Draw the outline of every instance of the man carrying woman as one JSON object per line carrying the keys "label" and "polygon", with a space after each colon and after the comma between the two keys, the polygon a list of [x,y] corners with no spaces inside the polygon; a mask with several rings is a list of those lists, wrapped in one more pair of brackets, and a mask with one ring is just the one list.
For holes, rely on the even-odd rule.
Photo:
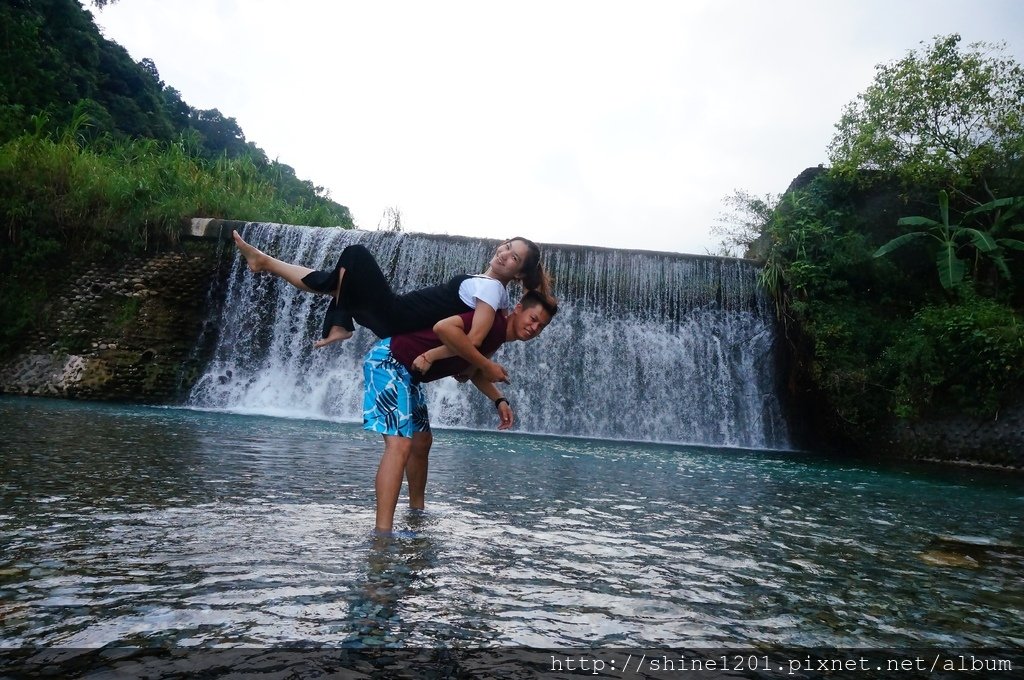
{"label": "man carrying woman", "polygon": [[[499,415],[499,429],[509,429],[514,418],[511,407],[494,383],[508,380],[504,367],[489,358],[503,342],[530,340],[538,335],[557,312],[557,304],[550,294],[550,281],[541,264],[539,247],[531,241],[518,236],[499,245],[482,275],[458,275],[445,284],[396,295],[370,252],[361,245],[346,246],[333,270],[318,271],[277,260],[249,244],[235,231],[233,237],[251,272],[269,272],[305,292],[328,294],[333,296],[324,322],[323,339],[314,344],[319,347],[350,338],[356,321],[383,339],[370,348],[364,360],[364,429],[382,433],[385,447],[375,481],[377,501],[376,531],[390,533],[404,474],[408,478],[411,508],[423,508],[429,455],[432,439],[422,383],[454,375],[469,380],[494,403]],[[527,293],[513,309],[505,287],[513,280],[521,281]]]}
{"label": "man carrying woman", "polygon": [[[424,288],[399,295],[394,292],[373,256],[363,245],[350,245],[343,250],[334,269],[319,271],[273,258],[249,244],[235,230],[232,237],[253,273],[266,272],[280,277],[301,291],[330,295],[332,299],[324,321],[323,338],[314,344],[319,348],[351,337],[356,322],[372,331],[379,338],[430,327],[441,319],[470,310],[478,311],[469,335],[474,345],[478,346],[489,330],[497,312],[512,309],[506,286],[517,279],[525,290],[537,290],[543,295],[550,295],[550,280],[541,264],[539,247],[527,238],[515,237],[504,242],[497,247],[482,275],[457,275],[444,284]],[[434,358],[448,354],[439,349]]]}
{"label": "man carrying woman", "polygon": [[[363,428],[384,435],[384,449],[375,480],[376,502],[376,531],[382,533],[392,532],[394,515],[404,475],[408,482],[410,508],[424,508],[429,454],[432,438],[423,383],[450,376],[467,376],[479,391],[494,402],[499,416],[498,430],[512,427],[514,414],[510,404],[495,384],[483,374],[491,362],[489,356],[505,342],[530,340],[537,337],[557,312],[556,300],[529,290],[508,316],[498,314],[479,348],[473,345],[468,335],[476,312],[470,311],[441,320],[431,328],[398,335],[378,341],[367,353],[364,360],[364,401]],[[430,362],[425,356],[444,345],[456,356]]]}

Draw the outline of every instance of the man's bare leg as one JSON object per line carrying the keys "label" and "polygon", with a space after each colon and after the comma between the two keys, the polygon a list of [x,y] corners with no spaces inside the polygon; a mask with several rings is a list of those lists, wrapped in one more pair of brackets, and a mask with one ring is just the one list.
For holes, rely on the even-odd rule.
{"label": "man's bare leg", "polygon": [[411,452],[405,468],[405,472],[409,490],[409,504],[411,508],[423,510],[425,506],[425,489],[428,473],[428,457],[432,442],[432,434],[428,432],[415,432],[411,444]]}
{"label": "man's bare leg", "polygon": [[376,504],[376,531],[381,532],[391,532],[393,528],[394,515],[396,508],[405,470],[412,450],[412,438],[384,434],[385,449],[379,465],[375,480]]}

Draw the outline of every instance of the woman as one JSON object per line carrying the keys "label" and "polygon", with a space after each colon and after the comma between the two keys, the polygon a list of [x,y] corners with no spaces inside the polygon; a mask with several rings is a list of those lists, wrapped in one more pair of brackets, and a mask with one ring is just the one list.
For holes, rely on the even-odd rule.
{"label": "woman", "polygon": [[[400,295],[395,294],[372,254],[362,245],[345,247],[334,270],[319,271],[277,260],[245,242],[236,230],[232,232],[234,239],[251,272],[268,272],[282,278],[301,291],[333,295],[325,318],[323,336],[314,346],[321,347],[352,337],[355,321],[383,338],[431,327],[440,319],[476,309],[469,337],[478,347],[490,329],[497,311],[507,312],[511,307],[506,287],[513,280],[521,281],[525,290],[536,290],[545,296],[550,295],[550,281],[541,264],[539,246],[527,239],[518,236],[499,245],[482,275],[457,275],[445,284],[425,288]],[[441,359],[446,350],[440,348],[432,359]]]}

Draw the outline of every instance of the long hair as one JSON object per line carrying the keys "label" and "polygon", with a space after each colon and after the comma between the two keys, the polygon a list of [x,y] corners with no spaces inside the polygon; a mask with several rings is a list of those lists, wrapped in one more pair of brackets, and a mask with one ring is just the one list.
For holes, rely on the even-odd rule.
{"label": "long hair", "polygon": [[525,290],[536,290],[546,297],[551,296],[552,279],[545,271],[540,259],[541,253],[539,246],[530,240],[519,235],[508,240],[508,242],[521,241],[527,246],[528,254],[522,265],[520,279]]}

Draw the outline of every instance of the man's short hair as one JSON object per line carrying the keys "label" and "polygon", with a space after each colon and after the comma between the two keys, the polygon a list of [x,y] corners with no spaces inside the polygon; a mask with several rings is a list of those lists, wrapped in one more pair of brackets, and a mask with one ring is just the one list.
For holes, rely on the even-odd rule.
{"label": "man's short hair", "polygon": [[523,295],[519,303],[524,309],[532,307],[540,306],[548,313],[551,318],[554,318],[558,311],[558,304],[556,299],[552,296],[546,295],[536,290],[527,290]]}

